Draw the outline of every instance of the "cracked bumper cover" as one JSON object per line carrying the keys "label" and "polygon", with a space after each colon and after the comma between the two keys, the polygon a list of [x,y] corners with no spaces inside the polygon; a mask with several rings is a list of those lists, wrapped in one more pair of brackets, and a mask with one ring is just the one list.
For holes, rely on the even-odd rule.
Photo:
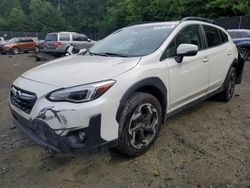
{"label": "cracked bumper cover", "polygon": [[57,135],[54,130],[49,127],[44,121],[37,119],[30,121],[24,118],[12,110],[13,120],[13,124],[32,140],[36,143],[44,147],[51,152],[73,152],[79,150],[90,150],[98,148],[102,146],[114,146],[116,143],[116,141],[109,142],[102,139],[100,135],[101,123],[101,114],[96,115],[91,118],[89,122],[89,126],[86,128],[78,130],[70,131],[67,135],[63,136]]}

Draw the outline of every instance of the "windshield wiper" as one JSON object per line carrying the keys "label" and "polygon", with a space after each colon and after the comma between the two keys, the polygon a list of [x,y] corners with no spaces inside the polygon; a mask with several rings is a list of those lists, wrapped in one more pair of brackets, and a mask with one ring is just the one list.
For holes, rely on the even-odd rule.
{"label": "windshield wiper", "polygon": [[111,56],[120,57],[124,57],[124,58],[129,56],[125,54],[116,53],[108,52],[106,53],[101,53],[104,55]]}
{"label": "windshield wiper", "polygon": [[89,50],[88,50],[83,54],[89,53],[92,57],[93,55],[98,56],[107,56],[105,57],[111,56],[120,57],[124,57],[124,58],[129,56],[125,54],[113,53],[109,52],[101,53],[92,52]]}

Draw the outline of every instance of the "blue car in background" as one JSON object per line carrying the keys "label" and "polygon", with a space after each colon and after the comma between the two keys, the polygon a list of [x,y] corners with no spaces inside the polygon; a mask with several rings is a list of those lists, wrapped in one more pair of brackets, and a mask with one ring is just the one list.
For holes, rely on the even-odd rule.
{"label": "blue car in background", "polygon": [[239,58],[245,61],[249,58],[250,52],[250,30],[242,29],[236,29],[232,30],[228,30],[228,32],[232,38],[238,49],[239,53]]}

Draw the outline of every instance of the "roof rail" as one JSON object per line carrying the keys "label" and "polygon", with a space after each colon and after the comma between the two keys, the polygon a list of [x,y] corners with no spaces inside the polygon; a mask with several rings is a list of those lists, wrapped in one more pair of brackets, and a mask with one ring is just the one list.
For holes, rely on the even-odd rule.
{"label": "roof rail", "polygon": [[141,22],[134,22],[129,24],[128,27],[131,26],[137,25],[151,23],[155,23],[152,21],[143,21]]}
{"label": "roof rail", "polygon": [[182,19],[181,22],[192,20],[199,21],[208,22],[206,23],[216,24],[216,21],[206,18],[200,17],[186,17]]}

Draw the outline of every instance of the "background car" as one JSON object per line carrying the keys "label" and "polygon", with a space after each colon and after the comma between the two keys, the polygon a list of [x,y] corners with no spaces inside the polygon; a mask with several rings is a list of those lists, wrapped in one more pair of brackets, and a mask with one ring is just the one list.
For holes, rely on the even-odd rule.
{"label": "background car", "polygon": [[39,39],[38,44],[40,50],[44,50],[45,40],[40,40]]}
{"label": "background car", "polygon": [[233,40],[237,47],[239,52],[240,58],[244,59],[242,60],[247,60],[249,58],[250,52],[250,30],[241,29],[237,29],[235,30],[228,30],[228,32],[233,39]]}
{"label": "background car", "polygon": [[86,35],[73,32],[61,32],[57,33],[51,33],[47,34],[45,41],[44,48],[45,53],[61,54],[65,54],[67,53],[67,49],[72,45],[74,50],[74,52],[78,52],[79,50],[84,48],[88,49],[92,46],[94,45],[95,41],[92,40],[87,37]]}
{"label": "background car", "polygon": [[8,53],[8,52],[12,53],[16,55],[20,53],[20,52],[24,52],[33,51],[37,53],[39,52],[38,41],[38,39],[37,38],[27,37],[15,37],[17,38],[13,38],[8,41],[7,42],[2,48],[2,53]]}
{"label": "background car", "polygon": [[0,37],[0,45],[3,44],[7,43],[6,42],[3,37]]}

